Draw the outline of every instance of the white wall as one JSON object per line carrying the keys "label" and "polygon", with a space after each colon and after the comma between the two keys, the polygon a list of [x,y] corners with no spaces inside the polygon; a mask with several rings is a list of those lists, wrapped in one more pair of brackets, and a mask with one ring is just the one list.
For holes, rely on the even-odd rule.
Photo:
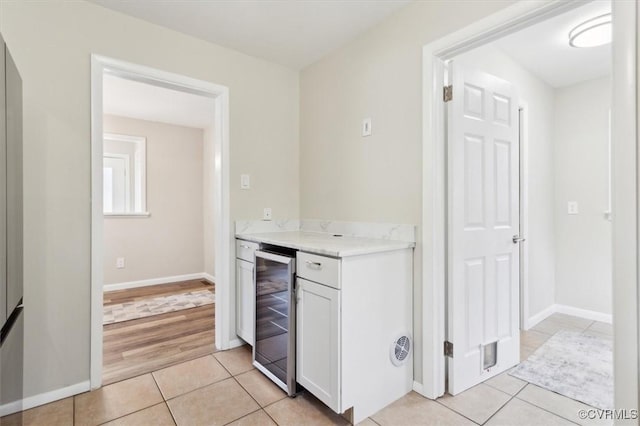
{"label": "white wall", "polygon": [[[410,223],[418,225],[418,235],[422,237],[422,46],[509,5],[508,1],[470,1],[463,4],[443,1],[419,1],[410,4],[359,37],[302,71],[300,83],[300,201],[301,217],[310,218],[378,222]],[[414,257],[414,333],[415,338],[414,367],[416,382],[423,383],[422,348],[422,277],[421,266],[423,243],[418,240]],[[372,117],[372,136],[365,138],[360,137],[361,119]],[[423,376],[429,382],[433,373],[432,366],[425,366],[431,370]],[[428,229],[426,238],[432,238]]]}
{"label": "white wall", "polygon": [[[604,213],[608,208],[608,157],[609,113],[611,102],[611,90],[610,77],[589,81],[556,90],[555,103],[555,127],[554,138],[555,175],[556,267],[556,303],[607,314],[612,314],[612,236],[611,222],[605,219]],[[579,205],[579,215],[567,215],[567,201],[577,201]]]}
{"label": "white wall", "polygon": [[[90,55],[94,53],[228,86],[230,90],[231,220],[260,217],[265,204],[273,208],[274,218],[299,217],[298,137],[299,81],[298,72],[85,2],[52,1],[42,2],[0,2],[0,29],[24,80],[24,132],[25,290],[25,395],[30,396],[88,381],[90,368],[90,221],[91,217],[90,132]],[[252,191],[239,190],[240,173],[252,174]]]}
{"label": "white wall", "polygon": [[214,211],[215,207],[214,192],[215,179],[214,142],[213,144],[214,133],[212,128],[208,128],[204,130],[204,139],[202,156],[203,160],[203,176],[204,180],[203,185],[203,242],[204,272],[210,276],[215,278],[215,249],[214,245],[215,237]]}
{"label": "white wall", "polygon": [[517,88],[519,99],[526,102],[528,121],[528,201],[529,211],[527,239],[529,280],[528,287],[529,318],[555,304],[555,278],[556,256],[555,252],[554,148],[553,134],[555,90],[535,76],[500,50],[487,45],[464,54],[454,59],[454,65],[474,67],[513,83]]}
{"label": "white wall", "polygon": [[[103,124],[104,132],[146,137],[146,178],[147,210],[151,216],[133,218],[104,216],[104,285],[198,273],[204,272],[203,167],[203,130],[105,114]],[[125,269],[116,268],[117,257],[125,257]]]}

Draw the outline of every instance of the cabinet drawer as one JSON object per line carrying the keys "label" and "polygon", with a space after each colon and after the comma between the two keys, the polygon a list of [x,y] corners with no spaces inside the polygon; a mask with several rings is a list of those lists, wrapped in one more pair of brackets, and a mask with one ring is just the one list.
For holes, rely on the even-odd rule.
{"label": "cabinet drawer", "polygon": [[259,245],[258,243],[242,240],[236,239],[236,257],[240,259],[248,261],[254,263],[255,261],[255,251],[259,249]]}
{"label": "cabinet drawer", "polygon": [[338,259],[307,253],[299,252],[297,256],[297,276],[338,289],[340,289],[340,260]]}

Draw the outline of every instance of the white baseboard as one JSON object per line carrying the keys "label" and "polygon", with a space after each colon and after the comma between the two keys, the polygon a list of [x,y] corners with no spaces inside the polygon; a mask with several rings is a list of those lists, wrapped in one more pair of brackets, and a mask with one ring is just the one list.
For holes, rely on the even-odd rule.
{"label": "white baseboard", "polygon": [[203,278],[206,279],[211,282],[215,283],[215,277],[212,275],[207,273],[203,273]]}
{"label": "white baseboard", "polygon": [[413,381],[413,390],[423,396],[425,396],[424,393],[424,389],[423,384]]}
{"label": "white baseboard", "polygon": [[144,280],[134,281],[112,284],[105,284],[103,287],[103,291],[110,291],[128,289],[162,284],[206,278],[207,279],[213,278],[212,276],[203,272],[190,274],[173,276],[156,278]]}
{"label": "white baseboard", "polygon": [[566,305],[559,304],[555,304],[546,308],[542,311],[532,316],[526,321],[524,329],[528,330],[555,313],[559,313],[595,321],[598,321],[610,324],[612,323],[612,315],[595,311],[587,310]]}
{"label": "white baseboard", "polygon": [[245,345],[246,343],[245,341],[239,338],[235,338],[237,339],[230,340],[229,343],[229,349],[231,349]]}
{"label": "white baseboard", "polygon": [[528,330],[544,320],[556,312],[555,307],[556,305],[552,305],[532,316],[525,322],[524,327],[525,330]]}
{"label": "white baseboard", "polygon": [[559,313],[570,315],[590,320],[603,322],[605,323],[612,324],[612,315],[599,312],[595,311],[587,310],[566,305],[556,304],[556,312]]}
{"label": "white baseboard", "polygon": [[86,381],[80,383],[48,392],[25,398],[21,401],[17,401],[0,406],[0,416],[4,416],[36,407],[76,395],[90,390],[90,381]]}

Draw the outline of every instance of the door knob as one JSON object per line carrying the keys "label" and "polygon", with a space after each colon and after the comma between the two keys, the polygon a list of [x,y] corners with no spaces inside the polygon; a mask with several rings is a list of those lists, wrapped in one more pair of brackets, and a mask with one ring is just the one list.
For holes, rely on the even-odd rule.
{"label": "door knob", "polygon": [[518,243],[526,241],[526,239],[518,235],[514,235],[512,239],[512,240],[514,244],[518,244]]}

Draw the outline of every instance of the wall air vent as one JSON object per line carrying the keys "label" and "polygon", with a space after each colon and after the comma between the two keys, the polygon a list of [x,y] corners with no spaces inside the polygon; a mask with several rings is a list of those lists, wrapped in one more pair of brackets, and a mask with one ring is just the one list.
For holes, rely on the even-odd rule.
{"label": "wall air vent", "polygon": [[412,345],[412,340],[409,334],[401,334],[391,343],[390,348],[390,358],[393,365],[398,366],[404,365],[411,357]]}

